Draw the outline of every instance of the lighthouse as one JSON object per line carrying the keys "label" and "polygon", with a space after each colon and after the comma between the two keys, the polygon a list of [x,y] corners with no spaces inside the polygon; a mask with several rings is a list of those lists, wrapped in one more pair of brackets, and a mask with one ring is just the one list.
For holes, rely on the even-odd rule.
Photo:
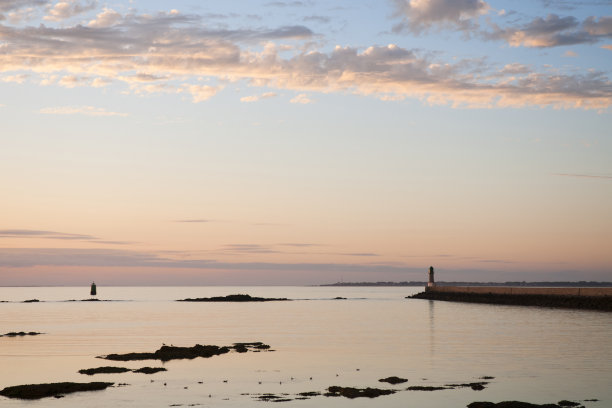
{"label": "lighthouse", "polygon": [[97,293],[96,286],[95,282],[92,282],[90,291],[90,295],[92,296],[96,296]]}
{"label": "lighthouse", "polygon": [[433,266],[431,266],[429,267],[428,280],[427,287],[433,287],[435,286],[434,275],[434,270]]}

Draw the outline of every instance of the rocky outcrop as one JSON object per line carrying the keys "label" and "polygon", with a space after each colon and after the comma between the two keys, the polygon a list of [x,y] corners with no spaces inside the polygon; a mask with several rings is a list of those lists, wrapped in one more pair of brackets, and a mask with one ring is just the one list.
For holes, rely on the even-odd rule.
{"label": "rocky outcrop", "polygon": [[32,384],[7,387],[0,391],[0,395],[10,398],[25,399],[39,399],[47,397],[59,397],[65,394],[77,392],[103,390],[114,384],[110,382],[96,382],[84,383],[62,382],[60,383]]}
{"label": "rocky outcrop", "polygon": [[177,359],[193,359],[198,357],[209,358],[213,356],[227,353],[233,350],[238,352],[270,350],[270,346],[260,342],[254,342],[250,343],[236,343],[232,346],[200,345],[198,344],[192,347],[181,347],[164,345],[155,352],[139,352],[123,354],[112,354],[98,357],[105,359],[115,361],[157,360],[166,361]]}
{"label": "rocky outcrop", "polygon": [[284,298],[269,298],[253,297],[247,294],[234,294],[232,295],[222,296],[203,298],[190,298],[179,300],[177,301],[192,302],[254,302],[277,301],[287,301],[290,299]]}
{"label": "rocky outcrop", "polygon": [[342,396],[351,399],[362,397],[375,398],[384,395],[394,394],[397,390],[385,389],[371,388],[369,387],[364,389],[360,388],[346,387],[335,386],[331,386],[327,389],[328,393],[323,394],[328,397],[333,397]]}

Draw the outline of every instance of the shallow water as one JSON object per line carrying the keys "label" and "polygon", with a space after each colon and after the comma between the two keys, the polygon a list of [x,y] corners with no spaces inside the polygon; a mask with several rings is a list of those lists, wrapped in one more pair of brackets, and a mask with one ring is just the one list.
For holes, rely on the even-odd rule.
{"label": "shallow water", "polygon": [[[130,384],[101,391],[72,394],[60,399],[48,398],[32,402],[0,398],[0,406],[17,407],[165,407],[173,405],[215,407],[259,406],[269,404],[253,398],[262,393],[286,394],[293,399],[298,392],[323,391],[331,385],[401,389],[397,394],[371,399],[330,398],[322,396],[282,403],[288,407],[417,407],[464,407],[472,401],[519,400],[540,403],[598,398],[600,402],[584,402],[587,407],[612,407],[612,314],[602,312],[470,304],[404,299],[422,288],[390,287],[98,287],[98,298],[109,302],[69,302],[65,300],[89,298],[88,287],[31,288],[0,288],[0,317],[0,334],[15,331],[38,331],[44,335],[0,339],[0,388],[22,384],[67,381],[105,381]],[[231,354],[192,360],[113,362],[95,358],[106,354],[157,350],[163,343],[184,346],[199,344],[228,345],[259,340],[272,346],[274,352]],[[190,303],[173,301],[189,297],[219,296],[244,292],[254,296],[292,298],[292,302],[241,303]],[[165,366],[169,371],[150,375],[130,373],[87,376],[76,373],[79,369],[111,365],[124,367]],[[474,382],[483,376],[495,376],[485,390],[458,389],[429,392],[405,391],[407,386]],[[407,378],[410,382],[393,386],[377,380],[392,375]],[[35,297],[40,303],[21,303]],[[348,300],[332,300],[338,295]]]}

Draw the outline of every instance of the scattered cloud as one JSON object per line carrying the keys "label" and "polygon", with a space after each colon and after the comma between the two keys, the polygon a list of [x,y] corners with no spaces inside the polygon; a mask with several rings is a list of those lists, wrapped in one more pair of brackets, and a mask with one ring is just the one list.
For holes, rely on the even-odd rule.
{"label": "scattered cloud", "polygon": [[205,85],[188,85],[184,88],[192,95],[192,99],[194,103],[198,103],[209,99],[216,95],[223,87],[217,87]]}
{"label": "scattered cloud", "polygon": [[277,94],[273,92],[268,92],[260,95],[253,95],[240,98],[241,103],[242,102],[256,102],[261,100],[266,99],[272,98],[277,96]]}
{"label": "scattered cloud", "polygon": [[211,220],[205,219],[185,219],[181,220],[176,220],[173,222],[180,223],[206,223],[211,222]]}
{"label": "scattered cloud", "polygon": [[303,94],[299,94],[290,100],[291,103],[298,104],[309,104],[313,102],[307,95],[302,93]]}
{"label": "scattered cloud", "polygon": [[49,0],[2,0],[0,3],[0,22],[8,18],[12,22],[17,22],[21,20],[20,16],[23,16],[27,14],[32,12],[37,7],[43,6],[49,3]]}
{"label": "scattered cloud", "polygon": [[326,16],[314,15],[310,15],[312,16],[307,16],[303,18],[304,23],[305,22],[313,22],[317,23],[326,24],[330,22],[331,18]]}
{"label": "scattered cloud", "polygon": [[564,57],[568,57],[573,58],[578,57],[578,54],[575,52],[571,50],[567,50],[563,55]]}
{"label": "scattered cloud", "polygon": [[122,16],[117,12],[111,9],[105,7],[101,13],[97,14],[96,18],[88,23],[88,26],[94,28],[103,28],[112,26],[121,20]]}
{"label": "scattered cloud", "polygon": [[0,238],[5,238],[9,237],[14,238],[40,238],[51,239],[74,240],[95,240],[98,238],[88,235],[75,234],[50,231],[33,230],[19,229],[7,229],[3,230],[0,230]]}
{"label": "scattered cloud", "polygon": [[[214,259],[176,259],[156,253],[114,249],[34,248],[0,248],[0,267],[64,266],[139,267],[167,268],[208,269],[239,271],[244,270],[299,272],[313,272],[317,271],[338,272],[359,272],[378,273],[382,272],[405,273],[413,270],[403,265],[383,264],[372,263],[364,264],[338,263],[280,263],[258,262],[221,262]],[[414,270],[422,274],[422,268]]]}
{"label": "scattered cloud", "polygon": [[1,81],[9,83],[16,83],[21,84],[25,82],[26,80],[30,75],[28,74],[19,74],[15,75],[11,75],[5,76],[0,78]]}
{"label": "scattered cloud", "polygon": [[125,117],[129,114],[116,112],[108,111],[103,108],[99,108],[91,106],[65,106],[61,107],[50,107],[41,109],[40,113],[46,114],[59,115],[74,115],[97,116],[104,116],[102,117],[115,116]]}
{"label": "scattered cloud", "polygon": [[448,27],[463,30],[470,29],[474,27],[479,16],[488,13],[490,8],[488,4],[481,0],[394,0],[396,10],[396,14],[402,18],[402,22],[394,27],[393,32],[399,32],[408,30],[414,33],[419,33],[434,28]]}
{"label": "scattered cloud", "polygon": [[[199,16],[171,12],[148,15],[127,14],[121,17],[107,9],[89,26],[76,25],[51,28],[44,25],[22,28],[2,26],[4,46],[0,58],[0,72],[19,72],[39,77],[41,84],[102,87],[112,82],[127,84],[126,93],[141,95],[156,93],[189,94],[194,103],[209,100],[222,90],[228,82],[245,81],[251,86],[296,91],[291,103],[312,103],[307,92],[345,92],[371,96],[391,101],[414,97],[426,104],[468,108],[543,106],[602,110],[612,105],[612,91],[607,73],[593,71],[548,72],[522,66],[521,71],[510,72],[481,60],[437,60],[434,55],[393,45],[372,46],[365,49],[339,46],[328,52],[314,50],[287,52],[284,45],[275,45],[276,40],[309,41],[313,34],[308,28],[300,26],[232,30],[207,28]],[[430,0],[404,4],[418,10],[417,21],[427,24],[457,18],[461,20],[485,12],[486,2],[462,0],[446,11],[439,10],[451,0]],[[578,27],[575,19],[554,16],[522,27],[527,36],[515,38],[516,44],[552,44],[554,33]],[[608,35],[608,18],[586,19],[579,31],[591,36]],[[125,115],[89,107],[75,108],[46,108],[45,113],[83,114],[103,116]],[[500,38],[511,39],[515,32],[497,33]],[[260,100],[262,96],[245,96],[244,102]]]}
{"label": "scattered cloud", "polygon": [[492,25],[492,31],[482,33],[484,38],[490,40],[503,40],[513,47],[547,48],[551,47],[581,44],[594,43],[606,38],[612,38],[612,17],[589,17],[581,23],[576,17],[572,16],[561,17],[555,14],[550,14],[544,18],[539,17],[519,27],[500,28],[496,25]]}
{"label": "scattered cloud", "polygon": [[605,45],[604,45],[600,48],[606,49],[612,51],[612,44],[607,44]]}
{"label": "scattered cloud", "polygon": [[53,7],[49,9],[48,15],[44,16],[43,19],[47,21],[61,21],[72,17],[95,9],[97,5],[96,0],[92,0],[88,2],[82,2],[78,0],[65,0],[63,1],[58,1]]}
{"label": "scattered cloud", "polygon": [[578,178],[602,179],[612,179],[612,175],[606,175],[586,174],[566,173],[556,173],[555,176],[567,177]]}

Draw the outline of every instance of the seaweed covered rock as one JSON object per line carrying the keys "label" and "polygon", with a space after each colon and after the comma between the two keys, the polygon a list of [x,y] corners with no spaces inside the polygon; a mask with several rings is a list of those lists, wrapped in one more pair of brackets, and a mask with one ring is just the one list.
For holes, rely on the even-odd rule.
{"label": "seaweed covered rock", "polygon": [[103,390],[114,384],[110,382],[96,382],[84,383],[63,382],[59,383],[31,384],[7,387],[0,391],[0,395],[10,398],[25,399],[39,399],[47,397],[58,397],[64,394],[86,391],[92,391]]}
{"label": "seaweed covered rock", "polygon": [[133,371],[134,373],[153,374],[160,372],[167,371],[167,369],[163,367],[142,367],[142,368],[134,370]]}
{"label": "seaweed covered rock", "polygon": [[380,382],[386,382],[393,385],[403,383],[409,381],[406,379],[395,376],[390,376],[392,377],[389,377],[377,380]]}
{"label": "seaweed covered rock", "polygon": [[277,301],[287,301],[290,299],[284,298],[269,298],[253,297],[247,294],[234,294],[232,295],[222,296],[203,298],[190,298],[179,300],[177,301],[190,302],[254,302]]}
{"label": "seaweed covered rock", "polygon": [[371,388],[369,387],[364,389],[349,387],[331,386],[327,389],[328,393],[323,394],[328,397],[333,397],[342,396],[351,399],[362,397],[375,398],[384,395],[394,394],[397,390],[383,389]]}
{"label": "seaweed covered rock", "polygon": [[77,371],[81,374],[89,375],[102,374],[109,374],[122,373],[132,371],[131,369],[120,367],[105,366],[103,367],[84,369]]}
{"label": "seaweed covered rock", "polygon": [[18,337],[27,336],[34,336],[42,334],[43,333],[35,332],[25,332],[21,331],[19,332],[10,332],[0,336],[1,337],[5,336],[6,337],[15,337],[20,336]]}
{"label": "seaweed covered rock", "polygon": [[221,347],[213,345],[200,345],[198,344],[192,347],[180,347],[163,345],[161,348],[154,352],[118,354],[110,354],[102,358],[115,361],[153,360],[169,361],[175,359],[193,359],[199,357],[208,358],[217,355],[228,353],[231,349],[228,347]]}
{"label": "seaweed covered rock", "polygon": [[499,403],[487,402],[473,402],[466,406],[469,408],[560,408],[560,406],[556,404],[536,404],[518,401],[504,401]]}

